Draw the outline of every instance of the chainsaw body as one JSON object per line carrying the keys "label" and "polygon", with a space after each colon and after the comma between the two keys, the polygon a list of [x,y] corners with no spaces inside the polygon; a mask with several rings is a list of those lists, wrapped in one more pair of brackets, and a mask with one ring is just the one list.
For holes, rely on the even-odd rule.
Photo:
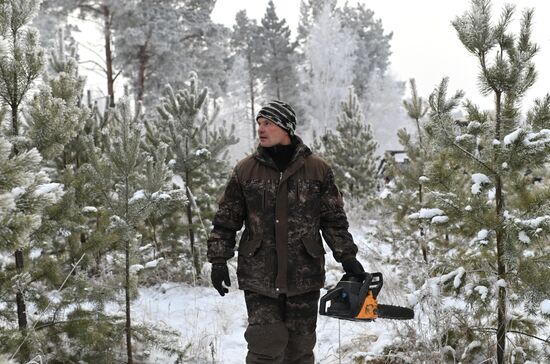
{"label": "chainsaw body", "polygon": [[414,318],[414,311],[409,308],[380,304],[377,301],[377,297],[383,285],[383,278],[380,272],[374,273],[365,273],[358,275],[345,274],[335,288],[328,291],[320,300],[319,313],[326,316],[355,321],[372,321],[378,318],[406,320]]}

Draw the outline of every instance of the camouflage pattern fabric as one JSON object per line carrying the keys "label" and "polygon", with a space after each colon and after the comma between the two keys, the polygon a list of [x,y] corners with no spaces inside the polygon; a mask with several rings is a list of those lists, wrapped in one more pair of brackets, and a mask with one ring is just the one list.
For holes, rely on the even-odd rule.
{"label": "camouflage pattern fabric", "polygon": [[218,211],[213,221],[214,228],[208,240],[208,260],[213,263],[224,262],[234,256],[236,232],[246,225],[238,246],[238,265],[237,272],[239,288],[274,297],[284,294],[290,296],[303,294],[323,287],[325,276],[325,261],[321,233],[338,262],[356,257],[357,248],[348,230],[348,223],[341,196],[334,182],[334,176],[327,163],[312,153],[300,140],[292,159],[284,173],[280,174],[271,158],[260,146],[255,154],[239,162],[235,168],[220,202]]}
{"label": "camouflage pattern fabric", "polygon": [[314,363],[313,349],[316,341],[315,333],[318,307],[319,291],[315,291],[300,295],[289,297],[282,295],[276,298],[269,297],[249,291],[245,291],[245,300],[247,308],[249,325],[245,333],[248,345],[247,363],[270,363],[301,364]]}

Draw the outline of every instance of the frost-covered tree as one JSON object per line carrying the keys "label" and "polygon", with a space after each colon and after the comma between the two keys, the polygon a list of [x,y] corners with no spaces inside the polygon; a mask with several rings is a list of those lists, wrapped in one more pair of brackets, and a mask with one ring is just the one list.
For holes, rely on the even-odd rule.
{"label": "frost-covered tree", "polygon": [[150,84],[156,85],[159,81],[150,81],[151,77],[164,78],[164,73],[158,71],[174,60],[173,48],[181,39],[185,30],[179,20],[182,15],[176,1],[165,1],[155,0],[153,1],[137,1],[125,2],[120,11],[123,15],[119,17],[119,21],[114,25],[117,36],[115,40],[116,53],[115,61],[123,71],[123,74],[131,80],[131,84],[135,91],[136,99],[142,101],[147,90],[156,91]]}
{"label": "frost-covered tree", "polygon": [[[251,115],[251,111],[250,102],[251,102],[249,85],[246,79],[243,79],[243,74],[248,74],[248,68],[247,61],[241,56],[236,55],[233,59],[233,61],[227,81],[227,91],[220,109],[220,118],[235,126],[235,135],[239,138],[240,142],[232,146],[230,153],[230,158],[238,160],[243,156],[244,149],[248,151],[253,149],[257,142],[255,115]],[[251,126],[251,120],[255,121]]]}
{"label": "frost-covered tree", "polygon": [[156,95],[160,94],[167,82],[177,87],[183,85],[190,70],[194,69],[210,82],[219,94],[225,80],[225,66],[224,61],[227,56],[227,30],[221,26],[212,23],[210,16],[215,1],[163,1],[159,0],[151,1],[140,0],[122,3],[117,11],[113,28],[115,36],[115,63],[130,80],[137,99],[149,106],[154,104]]}
{"label": "frost-covered tree", "polygon": [[395,150],[399,145],[396,136],[397,131],[402,128],[407,128],[408,123],[405,112],[401,106],[404,90],[404,82],[397,80],[390,74],[384,74],[379,70],[375,70],[371,75],[362,98],[360,98],[364,114],[371,123],[375,137],[379,144],[379,154],[383,154],[386,150]]}
{"label": "frost-covered tree", "polygon": [[371,77],[376,70],[384,74],[389,64],[390,48],[390,43],[393,33],[385,34],[383,25],[380,19],[375,19],[375,13],[363,4],[359,3],[354,7],[347,4],[339,10],[343,27],[348,28],[355,37],[357,42],[354,72],[355,77],[353,83],[356,91],[361,101],[366,92]]}
{"label": "frost-covered tree", "polygon": [[[29,0],[19,1],[11,0],[0,2],[0,94],[1,106],[7,107],[10,117],[10,126],[6,129],[10,144],[4,143],[3,153],[5,160],[10,156],[22,154],[27,156],[30,173],[24,180],[16,179],[22,186],[8,184],[4,194],[10,193],[10,205],[17,205],[17,210],[13,211],[15,218],[6,219],[4,227],[6,233],[13,232],[3,236],[3,250],[15,252],[17,274],[24,274],[24,247],[29,246],[29,236],[38,225],[40,220],[40,202],[33,203],[34,194],[37,186],[48,177],[39,173],[38,163],[41,157],[37,151],[26,147],[26,141],[23,134],[20,108],[34,82],[42,70],[43,66],[43,52],[38,43],[38,33],[33,29],[27,26],[36,13],[39,4],[37,0]],[[23,278],[15,280],[20,283],[16,293],[18,328],[23,331],[27,326],[27,317],[24,290],[28,282]]]}
{"label": "frost-covered tree", "polygon": [[[170,181],[171,173],[166,162],[167,147],[161,144],[154,154],[146,153],[141,147],[144,135],[143,115],[139,106],[133,114],[128,103],[122,103],[116,110],[107,129],[110,139],[104,150],[95,146],[92,139],[88,139],[90,162],[86,167],[90,180],[91,190],[102,203],[103,208],[107,211],[110,219],[110,229],[116,238],[116,257],[115,274],[120,277],[125,298],[124,303],[125,309],[124,328],[126,339],[127,362],[132,364],[134,351],[132,342],[135,335],[131,314],[131,301],[136,295],[136,274],[142,266],[135,265],[138,245],[141,238],[137,228],[151,212],[167,201],[174,199],[180,200],[183,195],[178,189],[173,190]],[[140,330],[147,330],[142,326]]]}
{"label": "frost-covered tree", "polygon": [[[230,93],[235,91],[235,85],[242,95],[248,97],[237,103],[244,102],[249,111],[248,118],[244,114],[242,120],[250,120],[252,140],[256,138],[256,119],[255,105],[259,90],[259,63],[262,56],[259,47],[259,28],[255,20],[248,18],[245,10],[241,10],[236,15],[231,41],[232,48],[236,54],[233,65],[234,76],[238,75],[234,72],[237,68],[241,73],[237,77],[229,78],[227,90]],[[242,84],[247,86],[246,88],[236,85],[238,79],[243,80],[243,74],[247,75]]]}
{"label": "frost-covered tree", "polygon": [[347,29],[342,29],[339,18],[333,10],[331,4],[326,4],[321,10],[311,28],[305,46],[305,54],[306,64],[303,73],[303,78],[305,90],[303,97],[304,110],[312,129],[318,132],[322,133],[329,129],[334,130],[336,118],[340,110],[339,102],[347,96],[349,87],[352,83],[354,76],[352,72],[356,61],[355,56],[356,43],[353,34]]}
{"label": "frost-covered tree", "polygon": [[428,107],[422,97],[418,96],[415,78],[409,80],[411,91],[411,100],[403,100],[403,105],[407,111],[407,115],[415,122],[417,130],[417,134],[419,143],[422,144],[422,133],[420,125],[420,121],[426,114],[428,110]]}
{"label": "frost-covered tree", "polygon": [[[382,220],[391,224],[389,228],[385,223],[379,230],[384,239],[393,242],[398,239],[403,241],[393,248],[404,253],[403,256],[410,256],[417,265],[414,252],[420,252],[424,263],[428,263],[429,259],[430,235],[423,220],[414,220],[406,219],[407,216],[430,204],[424,197],[422,183],[425,179],[424,172],[424,165],[431,157],[429,151],[422,143],[422,129],[421,120],[428,110],[426,103],[417,93],[415,81],[411,78],[411,99],[402,101],[409,117],[416,123],[418,139],[413,139],[405,129],[398,130],[397,135],[400,144],[403,149],[399,154],[389,151],[385,153],[384,157],[386,164],[381,172],[384,184],[380,195],[382,204],[381,214],[389,217]],[[396,160],[396,155],[402,158]],[[390,227],[397,225],[397,229]]]}
{"label": "frost-covered tree", "polygon": [[300,14],[299,21],[297,29],[297,41],[299,45],[299,49],[303,49],[312,27],[315,22],[325,6],[329,6],[332,11],[336,6],[336,0],[300,0]]}
{"label": "frost-covered tree", "polygon": [[[453,24],[462,43],[478,60],[480,89],[483,95],[493,95],[494,109],[482,112],[470,99],[464,102],[465,120],[455,120],[454,115],[462,97],[460,92],[451,97],[447,95],[447,79],[443,81],[429,98],[430,115],[423,134],[423,144],[433,152],[425,165],[425,176],[421,180],[427,199],[426,206],[408,216],[408,220],[424,220],[433,230],[440,229],[440,242],[446,247],[446,254],[430,255],[431,265],[427,279],[411,296],[411,302],[425,304],[436,294],[447,302],[456,302],[442,311],[447,325],[429,339],[439,341],[440,360],[459,360],[466,362],[494,361],[500,363],[522,360],[541,361],[545,356],[544,349],[537,345],[548,326],[542,302],[547,298],[550,270],[546,264],[550,251],[547,243],[550,230],[550,185],[543,177],[548,166],[550,151],[550,132],[544,99],[536,102],[525,123],[520,122],[521,98],[534,82],[536,73],[533,60],[538,48],[531,41],[533,10],[524,11],[517,35],[508,30],[514,13],[514,6],[505,6],[497,22],[492,22],[490,1],[475,0],[467,13],[455,19]],[[423,312],[434,311],[432,305]]]}
{"label": "frost-covered tree", "polygon": [[335,178],[345,197],[361,200],[373,194],[375,190],[376,180],[376,163],[378,159],[375,155],[377,145],[370,127],[365,122],[358,99],[352,88],[349,89],[347,99],[341,103],[341,112],[337,119],[336,132],[329,130],[321,136],[322,156],[330,163],[334,170]]}
{"label": "frost-covered tree", "polygon": [[259,33],[260,48],[262,56],[260,59],[260,77],[264,84],[263,91],[264,98],[284,100],[295,106],[299,105],[298,84],[299,84],[294,56],[294,51],[297,45],[290,38],[290,30],[285,20],[281,19],[277,16],[274,3],[270,0],[267,7],[266,12],[261,21],[261,25]]}
{"label": "frost-covered tree", "polygon": [[16,150],[20,141],[16,138],[21,136],[20,106],[27,96],[31,87],[42,71],[44,66],[43,51],[38,42],[38,34],[36,30],[27,26],[38,10],[39,0],[25,0],[21,1],[9,0],[0,3],[0,33],[2,44],[0,62],[0,97],[4,105],[9,106],[11,126],[9,135],[13,136]]}
{"label": "frost-covered tree", "polygon": [[189,258],[192,263],[191,270],[194,274],[200,274],[206,257],[202,252],[206,235],[204,224],[205,219],[213,217],[215,200],[223,183],[227,170],[225,159],[228,146],[238,141],[234,136],[234,125],[230,128],[215,123],[219,108],[216,102],[210,106],[207,88],[200,88],[196,74],[192,73],[187,87],[177,92],[168,86],[164,97],[157,108],[159,115],[158,119],[147,123],[147,130],[148,148],[156,149],[162,142],[168,145],[168,157],[172,162],[176,179],[185,190],[189,203],[186,207],[185,215],[185,226],[187,230],[189,246]]}

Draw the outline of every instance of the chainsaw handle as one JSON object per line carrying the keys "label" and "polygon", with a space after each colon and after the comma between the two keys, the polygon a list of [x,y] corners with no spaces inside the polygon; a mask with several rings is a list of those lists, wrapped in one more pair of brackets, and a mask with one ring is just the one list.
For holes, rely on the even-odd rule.
{"label": "chainsaw handle", "polygon": [[380,272],[374,272],[376,273],[371,273],[371,280],[369,283],[369,288],[372,292],[375,299],[379,293],[383,285],[383,280],[382,273]]}
{"label": "chainsaw handle", "polygon": [[340,296],[344,289],[340,287],[337,288],[329,292],[320,299],[319,308],[319,314],[324,315],[326,314],[326,303],[331,300]]}

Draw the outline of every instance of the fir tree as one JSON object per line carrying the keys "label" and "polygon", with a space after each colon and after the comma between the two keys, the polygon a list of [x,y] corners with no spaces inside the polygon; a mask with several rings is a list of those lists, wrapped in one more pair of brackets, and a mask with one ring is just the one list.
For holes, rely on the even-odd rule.
{"label": "fir tree", "polygon": [[323,150],[322,155],[331,165],[334,170],[335,178],[344,195],[349,198],[362,199],[373,194],[376,182],[376,160],[375,153],[377,144],[373,137],[370,125],[366,125],[357,96],[351,88],[347,99],[341,103],[341,113],[338,120],[335,133],[329,130],[321,137]]}

